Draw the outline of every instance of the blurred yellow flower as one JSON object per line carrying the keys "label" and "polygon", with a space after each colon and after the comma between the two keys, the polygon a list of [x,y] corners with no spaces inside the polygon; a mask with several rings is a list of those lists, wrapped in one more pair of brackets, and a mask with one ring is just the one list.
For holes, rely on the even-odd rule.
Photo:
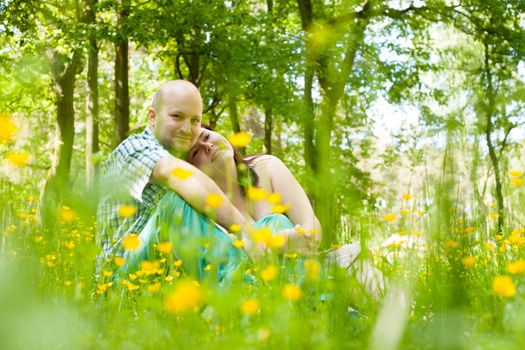
{"label": "blurred yellow flower", "polygon": [[243,301],[240,306],[240,309],[243,314],[251,316],[259,312],[260,308],[260,305],[258,301],[254,299],[250,299]]}
{"label": "blurred yellow flower", "polygon": [[514,244],[517,245],[523,245],[521,244],[525,243],[525,237],[523,237],[519,235],[512,235],[509,237],[509,241]]}
{"label": "blurred yellow flower", "polygon": [[489,213],[487,217],[490,219],[497,219],[499,216],[499,214],[495,212],[491,213]]}
{"label": "blurred yellow flower", "polygon": [[30,158],[30,154],[26,152],[12,152],[14,153],[9,153],[6,157],[9,162],[13,165],[19,168],[25,167],[29,162]]}
{"label": "blurred yellow flower", "polygon": [[511,235],[518,235],[524,233],[525,233],[525,229],[521,228],[517,228],[511,231]]}
{"label": "blurred yellow flower", "polygon": [[295,301],[299,300],[302,294],[301,289],[297,286],[293,284],[289,284],[285,285],[282,291],[282,295],[285,300],[291,301]]}
{"label": "blurred yellow flower", "polygon": [[414,197],[410,194],[404,194],[403,197],[403,199],[407,201],[413,198]]}
{"label": "blurred yellow flower", "polygon": [[240,225],[236,224],[232,224],[230,227],[230,231],[235,233],[240,232],[241,228]]}
{"label": "blurred yellow flower", "polygon": [[253,201],[260,201],[265,199],[268,195],[267,191],[261,188],[253,187],[249,187],[248,192],[248,198]]}
{"label": "blurred yellow flower", "polygon": [[210,207],[214,209],[216,209],[220,207],[223,202],[223,199],[221,195],[212,193],[206,197],[206,204]]}
{"label": "blurred yellow flower", "polygon": [[156,283],[148,285],[147,288],[147,290],[151,293],[155,293],[159,291],[161,287],[161,284],[158,282],[156,282]]}
{"label": "blurred yellow flower", "polygon": [[509,170],[508,174],[509,174],[510,177],[519,177],[523,175],[523,171],[519,170]]}
{"label": "blurred yellow flower", "polygon": [[282,198],[280,193],[273,193],[268,196],[267,201],[271,204],[276,205],[280,203]]}
{"label": "blurred yellow flower", "polygon": [[425,212],[424,210],[416,210],[416,212],[417,212],[419,216],[422,216],[426,213]]}
{"label": "blurred yellow flower", "polygon": [[521,260],[521,259],[514,262],[509,263],[507,267],[508,271],[512,274],[517,274],[524,273],[525,271],[525,260]]}
{"label": "blurred yellow flower", "polygon": [[174,261],[173,265],[176,267],[178,267],[182,266],[183,263],[182,260],[178,259],[179,260]]}
{"label": "blurred yellow flower", "polygon": [[192,176],[192,171],[188,170],[185,169],[180,167],[175,167],[171,172],[172,175],[179,179],[184,180],[185,180],[191,176]]}
{"label": "blurred yellow flower", "polygon": [[462,258],[461,261],[465,269],[469,269],[473,267],[475,267],[474,266],[476,262],[476,258],[472,256],[466,256]]}
{"label": "blurred yellow flower", "polygon": [[155,245],[155,248],[161,253],[165,255],[172,253],[172,243],[167,241],[165,242],[161,242]]}
{"label": "blurred yellow flower", "polygon": [[160,267],[160,263],[159,261],[155,261],[143,260],[141,263],[140,268],[141,266],[140,272],[143,274],[147,275],[151,275],[156,274]]}
{"label": "blurred yellow flower", "polygon": [[490,252],[494,251],[495,247],[495,244],[493,242],[489,241],[488,240],[485,244],[485,246],[486,250]]}
{"label": "blurred yellow flower", "polygon": [[272,213],[278,214],[282,214],[288,211],[290,207],[291,206],[288,203],[284,204],[278,204],[272,207]]}
{"label": "blurred yellow flower", "polygon": [[140,289],[140,285],[136,285],[127,280],[123,280],[122,283],[126,286],[128,291],[135,291],[139,289]]}
{"label": "blurred yellow flower", "polygon": [[98,285],[97,288],[96,294],[101,295],[99,294],[103,294],[108,288],[109,287],[108,284],[100,284],[102,285]]}
{"label": "blurred yellow flower", "polygon": [[496,276],[493,281],[492,286],[492,288],[496,295],[504,297],[513,297],[516,293],[516,288],[511,278],[507,276]]}
{"label": "blurred yellow flower", "polygon": [[137,209],[137,207],[133,205],[123,205],[118,208],[118,215],[122,217],[127,218],[132,216],[136,213]]}
{"label": "blurred yellow flower", "polygon": [[137,234],[129,234],[122,240],[122,245],[125,250],[131,251],[135,251],[140,245],[140,240]]}
{"label": "blurred yellow flower", "polygon": [[237,148],[244,148],[251,140],[251,136],[245,132],[244,131],[240,131],[240,132],[235,133],[228,136],[228,139],[233,146]]}
{"label": "blurred yellow flower", "polygon": [[281,234],[276,234],[271,236],[267,243],[270,248],[273,249],[278,249],[284,246],[287,240],[285,235]]}
{"label": "blurred yellow flower", "polygon": [[525,179],[523,178],[512,178],[510,181],[510,183],[514,186],[518,187],[522,185],[525,181]]}
{"label": "blurred yellow flower", "polygon": [[272,280],[276,277],[278,270],[276,266],[274,265],[269,265],[261,271],[260,272],[260,276],[262,280],[267,282]]}
{"label": "blurred yellow flower", "polygon": [[398,217],[394,214],[391,213],[384,215],[383,218],[386,222],[391,222],[393,221]]}
{"label": "blurred yellow flower", "polygon": [[251,236],[254,241],[258,243],[266,243],[271,239],[272,235],[271,230],[266,226],[257,229],[253,229],[251,232]]}
{"label": "blurred yellow flower", "polygon": [[125,259],[121,257],[116,256],[115,258],[114,256],[114,261],[116,265],[116,266],[120,267],[124,265],[125,261]]}
{"label": "blurred yellow flower", "polygon": [[112,271],[104,270],[102,272],[104,277],[110,277],[114,274],[113,273]]}
{"label": "blurred yellow flower", "polygon": [[408,215],[412,212],[411,211],[406,209],[402,209],[400,212],[401,215]]}
{"label": "blurred yellow flower", "polygon": [[59,219],[61,222],[66,223],[71,222],[76,219],[76,215],[75,213],[70,207],[66,206],[62,206],[58,213]]}
{"label": "blurred yellow flower", "polygon": [[164,302],[164,310],[170,314],[179,314],[191,311],[198,311],[199,306],[203,303],[203,295],[200,286],[197,281],[188,280],[184,280],[179,283],[174,291],[167,296]]}
{"label": "blurred yellow flower", "polygon": [[238,239],[237,239],[233,241],[233,246],[237,248],[242,248],[244,245],[243,241]]}
{"label": "blurred yellow flower", "polygon": [[476,231],[476,228],[474,227],[467,227],[465,230],[465,234],[470,234]]}
{"label": "blurred yellow flower", "polygon": [[445,241],[445,243],[448,248],[455,248],[457,247],[459,243],[456,241],[452,240],[449,240]]}
{"label": "blurred yellow flower", "polygon": [[211,264],[207,264],[204,268],[204,271],[210,271],[212,266]]}
{"label": "blurred yellow flower", "polygon": [[306,280],[307,279],[311,281],[315,281],[319,280],[320,263],[315,260],[312,259],[304,261],[305,273]]}
{"label": "blurred yellow flower", "polygon": [[18,131],[18,127],[13,123],[11,116],[10,116],[3,114],[4,115],[0,115],[0,145],[2,144],[6,144],[12,142],[17,131]]}

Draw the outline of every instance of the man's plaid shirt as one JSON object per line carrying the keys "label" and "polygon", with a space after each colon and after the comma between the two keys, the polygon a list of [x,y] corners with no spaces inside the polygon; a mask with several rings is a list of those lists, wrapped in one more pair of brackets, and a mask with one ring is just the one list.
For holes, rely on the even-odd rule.
{"label": "man's plaid shirt", "polygon": [[[152,133],[150,128],[146,127],[143,133],[130,136],[120,144],[109,156],[103,166],[101,181],[101,198],[97,212],[98,233],[99,243],[103,250],[104,259],[113,254],[120,255],[122,246],[121,241],[129,233],[139,234],[145,226],[148,220],[161,198],[168,191],[165,187],[149,182],[152,171],[157,162],[170,154],[160,143]],[[129,217],[120,216],[118,212],[121,206],[130,205],[137,209],[135,213]]]}

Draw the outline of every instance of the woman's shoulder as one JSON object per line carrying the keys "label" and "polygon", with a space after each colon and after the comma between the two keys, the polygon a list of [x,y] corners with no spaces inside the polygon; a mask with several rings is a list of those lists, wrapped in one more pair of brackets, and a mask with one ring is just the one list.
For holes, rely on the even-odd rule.
{"label": "woman's shoulder", "polygon": [[283,163],[276,156],[265,154],[261,154],[259,155],[251,155],[244,157],[244,160],[250,165],[254,168],[261,167],[265,167],[269,165],[274,164],[277,162]]}

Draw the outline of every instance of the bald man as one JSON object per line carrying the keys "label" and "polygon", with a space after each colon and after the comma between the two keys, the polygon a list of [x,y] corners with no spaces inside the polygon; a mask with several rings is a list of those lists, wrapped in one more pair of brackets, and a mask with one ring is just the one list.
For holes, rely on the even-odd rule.
{"label": "bald man", "polygon": [[[223,227],[230,228],[234,223],[241,226],[246,247],[251,247],[247,233],[253,221],[243,216],[232,204],[215,183],[202,172],[185,161],[186,154],[195,143],[201,130],[202,100],[199,91],[192,83],[181,80],[174,80],[163,84],[155,95],[152,105],[148,112],[149,124],[142,133],[129,136],[110,155],[104,164],[102,180],[103,188],[97,215],[99,239],[103,250],[103,259],[107,264],[116,256],[125,256],[122,243],[124,238],[131,234],[138,234],[142,245],[136,250],[143,259],[148,257],[148,246],[156,242],[167,240],[182,242],[179,237],[174,237],[173,234],[183,232],[182,238],[192,236],[205,236],[211,231],[218,238],[222,245],[230,244],[232,238],[217,229],[208,217],[212,218]],[[216,252],[208,254],[199,247],[192,247],[188,240],[184,240],[185,251],[175,251],[176,255],[193,255],[195,249],[200,250],[199,265],[208,263],[206,255],[220,254]],[[212,210],[206,205],[206,198],[211,194],[219,195],[222,199],[222,204]],[[202,275],[201,267],[196,267],[193,272]],[[161,232],[161,227],[168,227],[167,232]]]}

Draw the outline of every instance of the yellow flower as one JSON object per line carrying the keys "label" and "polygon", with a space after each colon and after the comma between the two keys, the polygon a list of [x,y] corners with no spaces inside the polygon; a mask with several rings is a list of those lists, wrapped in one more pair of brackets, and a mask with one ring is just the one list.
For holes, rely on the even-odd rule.
{"label": "yellow flower", "polygon": [[401,215],[409,215],[411,212],[412,211],[405,209],[403,209],[400,211]]}
{"label": "yellow flower", "polygon": [[519,170],[509,170],[508,174],[509,174],[510,177],[519,177],[523,175],[523,171]]}
{"label": "yellow flower", "polygon": [[287,203],[283,205],[282,204],[278,204],[272,207],[272,213],[278,214],[282,214],[288,211],[290,207],[291,206]]}
{"label": "yellow flower", "polygon": [[127,280],[123,280],[122,284],[123,283],[126,286],[128,291],[134,291],[140,289],[140,286],[132,283]]}
{"label": "yellow flower", "polygon": [[251,316],[259,312],[260,308],[260,305],[258,301],[254,299],[250,299],[243,301],[240,306],[240,309],[243,314]]}
{"label": "yellow flower", "polygon": [[514,186],[518,187],[522,185],[525,181],[525,179],[523,178],[512,178],[510,181],[510,183]]}
{"label": "yellow flower", "polygon": [[243,131],[239,131],[241,132],[238,132],[228,136],[228,139],[233,146],[238,148],[242,148],[246,146],[251,140],[251,136],[245,132]]}
{"label": "yellow flower", "polygon": [[183,264],[182,260],[178,259],[179,260],[174,261],[173,265],[176,267],[178,267],[182,266],[182,262]]}
{"label": "yellow flower", "polygon": [[103,270],[102,273],[103,271],[103,276],[106,277],[110,277],[114,274],[113,273],[112,271]]}
{"label": "yellow flower", "polygon": [[407,201],[413,198],[413,196],[409,194],[404,194],[403,197],[403,199]]}
{"label": "yellow flower", "polygon": [[289,284],[285,285],[282,291],[282,295],[285,300],[291,301],[295,301],[299,300],[302,294],[301,289],[297,286],[293,284]]}
{"label": "yellow flower", "polygon": [[521,260],[521,259],[514,262],[509,263],[507,267],[508,271],[512,274],[517,274],[524,273],[525,271],[525,260]]}
{"label": "yellow flower", "polygon": [[140,239],[139,239],[137,234],[129,234],[123,239],[122,244],[125,250],[131,251],[135,251],[140,245]]}
{"label": "yellow flower", "polygon": [[204,268],[204,271],[210,271],[212,266],[211,264],[207,264]]}
{"label": "yellow flower", "polygon": [[178,314],[185,313],[189,311],[197,311],[203,300],[202,292],[200,286],[196,281],[188,280],[184,280],[179,283],[174,291],[167,296],[164,303],[164,310],[170,314]]}
{"label": "yellow flower", "polygon": [[425,212],[424,210],[416,210],[416,212],[417,212],[419,216],[422,216],[426,213]]}
{"label": "yellow flower", "polygon": [[272,280],[276,277],[278,270],[276,266],[274,265],[270,265],[266,267],[266,268],[259,272],[262,280],[267,282]]}
{"label": "yellow flower", "polygon": [[273,249],[277,249],[283,247],[287,241],[285,235],[281,234],[276,234],[278,235],[272,235],[268,241],[267,243],[270,248]]}
{"label": "yellow flower", "polygon": [[525,229],[521,228],[517,228],[511,231],[511,235],[518,235],[524,233],[525,233]]}
{"label": "yellow flower", "polygon": [[469,269],[473,267],[475,267],[474,266],[476,262],[476,258],[472,256],[466,256],[462,258],[461,261],[465,269]]}
{"label": "yellow flower", "polygon": [[485,244],[485,246],[486,250],[490,252],[494,251],[495,247],[495,244],[489,241],[488,240]]}
{"label": "yellow flower", "polygon": [[238,239],[235,239],[233,243],[234,247],[238,248],[242,248],[244,245],[243,241]]}
{"label": "yellow flower", "polygon": [[261,188],[254,187],[250,187],[248,190],[248,198],[253,201],[260,201],[265,199],[268,195],[267,191]]}
{"label": "yellow flower", "polygon": [[118,215],[122,217],[127,218],[132,216],[136,213],[137,209],[138,208],[132,205],[123,205],[118,208]]}
{"label": "yellow flower", "polygon": [[519,235],[512,235],[509,237],[509,241],[514,244],[517,245],[523,245],[521,244],[525,243],[525,237],[523,237]]}
{"label": "yellow flower", "polygon": [[499,214],[494,212],[489,214],[488,213],[488,218],[493,219],[497,219],[499,216]]}
{"label": "yellow flower", "polygon": [[0,145],[2,144],[6,144],[12,142],[17,131],[18,131],[18,127],[12,122],[12,118],[10,116],[6,115],[0,115]]}
{"label": "yellow flower", "polygon": [[504,297],[511,297],[515,295],[516,293],[516,288],[511,278],[507,276],[496,276],[494,279],[492,284],[492,288],[496,295]]}
{"label": "yellow flower", "polygon": [[318,261],[310,259],[311,260],[306,260],[304,263],[305,271],[305,275],[308,280],[313,281],[317,281],[319,278],[320,265]]}
{"label": "yellow flower", "polygon": [[155,248],[160,252],[163,254],[167,255],[171,253],[172,251],[172,243],[167,241],[166,242],[162,242],[155,245]]}
{"label": "yellow flower", "polygon": [[452,240],[449,240],[445,241],[445,243],[448,248],[455,248],[457,247],[459,243],[456,241]]}
{"label": "yellow flower", "polygon": [[253,229],[251,232],[251,236],[254,241],[258,243],[267,243],[271,238],[272,234],[270,229],[266,226],[257,229]]}
{"label": "yellow flower", "polygon": [[25,152],[12,152],[14,153],[9,153],[6,158],[13,165],[17,167],[21,168],[25,166],[29,163],[30,158],[30,154]]}
{"label": "yellow flower", "polygon": [[385,215],[384,214],[383,219],[387,222],[391,222],[393,221],[397,218],[395,214],[390,213]]}
{"label": "yellow flower", "polygon": [[151,275],[156,273],[160,266],[160,262],[158,261],[152,262],[147,260],[143,260],[140,265],[141,267],[140,272],[146,275]]}
{"label": "yellow flower", "polygon": [[59,211],[58,216],[59,214],[59,220],[64,223],[71,222],[76,219],[76,215],[75,213],[70,207],[66,206],[62,206],[62,207]]}
{"label": "yellow flower", "polygon": [[96,294],[98,294],[99,295],[104,293],[108,288],[108,284],[100,284],[102,285],[98,285],[97,288]]}
{"label": "yellow flower", "polygon": [[161,284],[158,282],[155,283],[147,286],[147,290],[151,293],[155,293],[159,291],[161,287]]}
{"label": "yellow flower", "polygon": [[120,267],[124,265],[125,261],[124,258],[116,256],[115,258],[114,256],[114,261],[116,265],[116,266]]}
{"label": "yellow flower", "polygon": [[241,228],[240,225],[236,224],[232,224],[230,227],[230,231],[235,233],[240,232]]}
{"label": "yellow flower", "polygon": [[276,205],[280,203],[282,198],[280,193],[273,193],[268,196],[267,201],[271,204]]}
{"label": "yellow flower", "polygon": [[171,171],[172,175],[179,179],[184,180],[185,180],[191,176],[192,176],[192,171],[188,170],[185,169],[180,167],[176,167]]}
{"label": "yellow flower", "polygon": [[465,230],[465,234],[470,234],[476,231],[476,228],[474,227],[467,227]]}
{"label": "yellow flower", "polygon": [[221,195],[212,193],[206,197],[206,204],[210,207],[214,209],[216,209],[220,207],[223,201],[223,199]]}

